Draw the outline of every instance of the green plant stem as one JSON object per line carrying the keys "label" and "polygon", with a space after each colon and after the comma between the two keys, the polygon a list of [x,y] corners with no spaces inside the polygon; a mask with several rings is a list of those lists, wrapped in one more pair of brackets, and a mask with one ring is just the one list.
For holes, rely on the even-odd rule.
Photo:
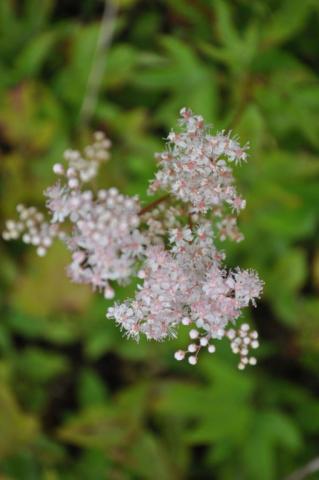
{"label": "green plant stem", "polygon": [[103,13],[100,26],[100,30],[89,76],[85,95],[83,101],[80,113],[80,124],[83,126],[87,125],[90,121],[96,105],[102,80],[106,65],[106,60],[107,52],[111,44],[113,38],[115,23],[117,12],[117,7],[114,0],[105,0]]}
{"label": "green plant stem", "polygon": [[310,475],[318,471],[319,471],[319,457],[317,457],[311,461],[303,467],[296,471],[292,473],[292,474],[285,478],[285,480],[302,480],[306,478]]}

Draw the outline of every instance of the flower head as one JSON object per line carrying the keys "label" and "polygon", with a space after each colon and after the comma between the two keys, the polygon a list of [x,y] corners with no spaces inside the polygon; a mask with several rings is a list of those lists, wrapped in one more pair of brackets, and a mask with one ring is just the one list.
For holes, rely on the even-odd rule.
{"label": "flower head", "polygon": [[171,131],[167,138],[167,148],[163,153],[157,154],[160,168],[155,177],[150,187],[151,192],[155,191],[160,188],[171,191],[172,195],[184,202],[189,202],[194,212],[204,213],[213,208],[229,205],[236,213],[245,207],[245,202],[238,194],[234,186],[234,181],[231,164],[245,161],[247,157],[247,146],[241,147],[237,141],[221,131],[213,136],[210,132],[210,127],[206,126],[201,116],[195,115],[189,109],[182,109],[179,123],[181,128],[179,132]]}
{"label": "flower head", "polygon": [[200,115],[194,115],[189,109],[182,109],[178,132],[172,131],[168,134],[166,150],[158,155],[159,169],[150,187],[151,193],[161,188],[170,193],[141,209],[138,198],[121,194],[116,188],[95,190],[86,184],[97,175],[100,164],[109,158],[110,141],[100,132],[96,133],[92,144],[82,151],[66,150],[63,163],[55,163],[53,170],[60,180],[44,192],[50,220],[33,207],[18,206],[19,221],[7,221],[3,239],[10,240],[22,236],[23,242],[36,245],[38,255],[44,255],[55,238],[62,240],[71,252],[71,261],[66,270],[73,282],[89,284],[95,290],[102,292],[105,298],[110,299],[114,296],[114,283],[123,284],[136,274],[140,281],[134,298],[113,305],[106,315],[115,321],[128,336],[137,339],[142,335],[160,341],[177,335],[180,328],[188,328],[189,342],[186,348],[175,353],[176,360],[187,358],[190,365],[196,365],[202,348],[212,355],[216,349],[216,342],[224,338],[230,341],[231,350],[240,357],[239,368],[256,364],[256,358],[249,355],[249,351],[258,347],[257,333],[244,324],[238,329],[234,327],[242,314],[242,310],[260,296],[263,284],[254,270],[229,269],[224,264],[226,254],[215,246],[215,237],[240,241],[243,237],[237,228],[237,215],[247,204],[236,190],[232,166],[247,160],[246,147],[241,147],[237,141],[224,131],[213,134]]}

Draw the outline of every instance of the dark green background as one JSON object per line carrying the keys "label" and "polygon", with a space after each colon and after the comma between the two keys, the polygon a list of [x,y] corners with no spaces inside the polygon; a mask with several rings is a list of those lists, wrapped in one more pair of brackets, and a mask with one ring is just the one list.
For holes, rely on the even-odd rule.
{"label": "dark green background", "polygon": [[[86,143],[95,129],[103,129],[113,141],[112,160],[102,169],[100,185],[115,185],[128,194],[139,193],[145,201],[145,191],[155,168],[153,152],[161,150],[164,136],[174,124],[180,107],[189,106],[218,128],[230,128],[251,146],[249,162],[236,170],[240,190],[247,199],[247,209],[241,214],[240,226],[247,239],[240,244],[225,243],[229,266],[255,267],[266,283],[264,295],[257,308],[246,314],[262,335],[257,367],[238,372],[235,358],[221,341],[214,356],[202,355],[197,368],[175,362],[172,353],[186,342],[186,331],[181,331],[180,340],[161,344],[127,341],[105,316],[107,301],[85,288],[71,284],[64,273],[69,254],[57,244],[43,260],[22,243],[0,244],[1,319],[0,326],[0,479],[26,480],[140,480],[216,479],[221,480],[279,480],[317,456],[319,443],[319,219],[319,86],[318,82],[319,2],[314,0],[121,0],[116,17],[112,46],[102,55],[106,67],[99,93],[98,104],[87,127],[79,119],[104,4],[97,0],[0,0],[0,177],[1,224],[14,215],[17,202],[42,206],[44,188],[53,182],[52,167],[67,146],[79,147]],[[118,292],[120,298],[131,295],[134,287]]]}

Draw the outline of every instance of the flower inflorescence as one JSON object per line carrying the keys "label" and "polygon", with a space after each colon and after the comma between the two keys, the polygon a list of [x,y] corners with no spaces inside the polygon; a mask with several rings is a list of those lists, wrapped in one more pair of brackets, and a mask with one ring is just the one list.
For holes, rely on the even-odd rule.
{"label": "flower inflorescence", "polygon": [[247,159],[247,146],[241,148],[238,142],[223,132],[213,135],[201,116],[195,115],[188,109],[182,109],[178,132],[170,132],[165,152],[157,155],[159,170],[150,186],[150,194],[160,189],[170,192],[142,209],[137,198],[120,194],[116,188],[94,191],[84,186],[97,175],[100,164],[109,158],[110,142],[101,131],[95,134],[94,143],[82,152],[68,150],[64,155],[65,164],[55,164],[53,170],[60,180],[45,191],[47,209],[51,217],[50,222],[33,207],[18,206],[19,221],[8,220],[2,237],[7,240],[19,238],[36,246],[38,255],[44,255],[56,237],[62,240],[71,252],[72,260],[66,271],[74,282],[90,284],[92,288],[103,292],[106,299],[114,298],[114,282],[127,283],[133,275],[141,279],[135,297],[114,305],[108,309],[107,318],[113,318],[128,336],[138,339],[142,335],[158,341],[177,335],[180,326],[189,327],[190,343],[185,350],[178,350],[174,356],[179,361],[187,357],[191,366],[197,363],[199,352],[204,349],[213,354],[216,348],[214,342],[226,337],[230,342],[231,350],[240,357],[238,368],[256,364],[256,358],[249,355],[249,349],[258,347],[258,334],[245,323],[237,330],[233,327],[242,314],[242,309],[255,302],[261,293],[263,284],[254,270],[226,269],[224,265],[225,253],[216,248],[214,236],[240,241],[243,237],[237,226],[237,215],[245,206],[245,201],[236,191],[231,164],[238,164]]}

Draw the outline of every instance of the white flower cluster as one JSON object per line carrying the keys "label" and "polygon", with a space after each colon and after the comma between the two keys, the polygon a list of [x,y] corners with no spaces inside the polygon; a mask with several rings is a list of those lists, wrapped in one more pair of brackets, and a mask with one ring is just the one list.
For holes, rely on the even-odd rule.
{"label": "white flower cluster", "polygon": [[113,298],[114,292],[109,281],[127,282],[134,272],[136,260],[142,254],[146,240],[138,229],[140,205],[136,197],[131,198],[120,194],[116,188],[97,191],[95,195],[91,190],[82,190],[83,185],[97,174],[99,164],[109,158],[110,141],[99,131],[92,145],[86,147],[83,154],[75,150],[65,152],[66,166],[57,163],[53,167],[54,173],[59,176],[60,181],[45,191],[47,208],[52,216],[50,224],[44,220],[44,215],[32,207],[17,206],[20,217],[19,222],[8,220],[3,237],[7,240],[19,238],[22,234],[23,241],[37,246],[37,253],[41,256],[45,255],[47,249],[52,243],[53,238],[57,236],[65,242],[72,253],[72,261],[67,270],[70,277],[74,282],[89,284],[95,290],[103,291],[105,298]]}
{"label": "white flower cluster", "polygon": [[231,349],[234,354],[238,354],[240,357],[240,361],[238,365],[238,369],[242,370],[248,365],[256,365],[257,361],[256,357],[250,356],[249,358],[249,349],[256,349],[259,347],[258,334],[257,330],[251,331],[250,327],[247,323],[243,323],[238,330],[233,329],[229,329],[226,334],[231,343]]}
{"label": "white flower cluster", "polygon": [[69,180],[67,185],[71,188],[75,188],[79,186],[80,182],[88,182],[94,178],[98,173],[98,169],[101,163],[109,159],[109,149],[111,146],[110,140],[106,138],[103,132],[96,132],[94,135],[94,140],[93,144],[86,147],[83,153],[77,150],[67,149],[64,154],[64,158],[69,166],[66,172],[63,165],[58,163],[54,165],[53,169],[56,174],[61,175],[66,174]]}
{"label": "white flower cluster", "polygon": [[[232,328],[224,331],[223,336],[226,336],[231,342],[231,349],[234,354],[238,354],[241,357],[237,367],[242,371],[248,365],[257,365],[257,359],[253,356],[248,356],[250,349],[255,349],[259,347],[258,336],[257,331],[250,331],[250,327],[246,322],[237,330]],[[217,350],[214,344],[210,343],[211,337],[206,334],[201,334],[198,329],[190,329],[189,335],[191,342],[188,346],[186,351],[182,350],[175,351],[175,359],[179,361],[183,360],[188,354],[188,361],[191,365],[195,365],[198,359],[198,355],[201,349],[206,347],[209,353],[213,353]],[[187,317],[182,320],[183,325],[189,325],[191,320]]]}
{"label": "white flower cluster", "polygon": [[72,262],[68,268],[68,272],[73,282],[91,284],[94,290],[103,291],[106,298],[113,298],[114,292],[110,285],[110,281],[126,282],[134,272],[136,261],[142,255],[146,241],[142,233],[138,230],[139,222],[139,204],[136,198],[130,198],[120,194],[114,187],[109,190],[99,190],[96,199],[88,192],[78,193],[79,207],[70,220],[73,224],[72,235],[68,238],[67,243],[72,253]]}
{"label": "white flower cluster", "polygon": [[66,162],[66,167],[60,163],[56,163],[53,167],[53,172],[66,182],[62,187],[59,182],[45,191],[45,194],[48,199],[47,204],[48,209],[53,213],[52,223],[62,222],[68,217],[76,221],[78,213],[80,209],[82,200],[92,199],[93,195],[91,191],[84,192],[83,196],[79,196],[79,191],[85,182],[92,180],[97,174],[100,163],[109,159],[109,150],[111,143],[105,136],[103,132],[96,132],[94,136],[94,143],[85,148],[83,154],[79,151],[75,150],[67,150],[64,154],[64,158]]}
{"label": "white flower cluster", "polygon": [[24,243],[33,245],[37,247],[37,254],[40,256],[44,256],[56,237],[63,238],[63,232],[60,231],[58,226],[47,222],[44,219],[44,215],[34,207],[30,207],[28,208],[21,204],[17,206],[17,210],[19,217],[19,221],[9,220],[6,223],[6,228],[2,235],[4,240],[14,240],[20,238],[21,236]]}
{"label": "white flower cluster", "polygon": [[147,228],[147,236],[150,243],[154,245],[159,244],[163,244],[163,241],[168,232],[175,228],[180,227],[181,223],[179,218],[181,215],[180,209],[174,206],[168,206],[162,203],[155,208],[148,212],[142,214],[142,219],[145,224]]}
{"label": "white flower cluster", "polygon": [[44,216],[34,208],[18,207],[19,221],[8,221],[2,237],[7,240],[21,238],[24,242],[36,245],[38,254],[43,256],[55,237],[64,241],[72,253],[72,261],[66,270],[74,282],[90,284],[94,290],[103,291],[105,298],[114,298],[113,282],[123,284],[136,274],[141,281],[134,299],[113,305],[107,313],[128,335],[137,339],[142,333],[149,339],[160,340],[177,335],[180,326],[188,326],[190,342],[186,349],[175,352],[175,359],[181,360],[187,357],[190,364],[196,365],[199,353],[204,347],[210,354],[215,351],[215,341],[228,337],[233,352],[240,355],[239,369],[256,363],[255,357],[248,357],[249,349],[258,347],[257,332],[250,332],[248,324],[243,324],[237,331],[232,327],[242,314],[242,309],[255,301],[261,294],[263,283],[253,270],[227,270],[223,265],[225,253],[217,250],[213,240],[215,232],[222,240],[229,237],[237,241],[243,239],[237,227],[237,214],[246,205],[235,189],[231,165],[246,160],[246,149],[224,132],[212,135],[200,116],[194,115],[185,108],[181,112],[180,131],[169,133],[167,150],[158,156],[160,168],[149,190],[166,189],[170,193],[141,208],[137,197],[129,197],[121,194],[115,189],[93,191],[83,186],[97,175],[99,164],[108,159],[110,143],[101,132],[96,133],[93,144],[85,148],[83,153],[69,149],[64,156],[67,165],[55,164],[53,170],[60,180],[45,191],[51,222],[45,221]]}
{"label": "white flower cluster", "polygon": [[187,351],[177,351],[175,357],[180,360],[184,358],[187,352],[191,353],[188,359],[191,364],[196,363],[199,350],[205,346],[211,354],[215,348],[210,341],[223,339],[227,335],[226,328],[230,323],[234,323],[241,314],[241,309],[260,296],[262,283],[255,272],[246,270],[226,271],[221,264],[223,255],[214,248],[210,224],[204,224],[193,232],[187,227],[180,229],[174,229],[171,233],[172,248],[168,251],[162,246],[154,246],[147,249],[145,265],[138,276],[145,281],[139,288],[134,299],[111,307],[108,312],[108,317],[113,319],[131,336],[138,338],[140,334],[145,334],[148,339],[162,340],[169,336],[175,336],[177,329],[181,325],[190,325],[189,337],[194,341],[188,345]]}
{"label": "white flower cluster", "polygon": [[55,164],[53,169],[56,174],[65,179],[65,185],[56,184],[46,190],[47,206],[52,215],[52,223],[69,221],[72,225],[71,232],[66,238],[66,242],[72,253],[72,261],[67,270],[70,277],[74,282],[90,284],[94,290],[102,291],[105,297],[109,299],[114,297],[114,291],[109,281],[125,282],[133,275],[136,259],[140,257],[144,249],[145,239],[138,229],[140,205],[136,197],[131,198],[120,194],[115,187],[108,190],[98,190],[95,195],[91,190],[81,190],[82,185],[96,176],[99,164],[109,158],[110,141],[106,138],[102,132],[97,132],[93,144],[85,148],[83,155],[75,150],[68,150],[64,156],[67,163],[67,169],[61,164]]}
{"label": "white flower cluster", "polygon": [[237,164],[247,159],[246,151],[248,146],[241,147],[237,141],[222,131],[213,136],[210,131],[210,127],[205,125],[202,116],[194,115],[191,110],[184,108],[181,110],[180,129],[179,133],[172,131],[167,137],[167,147],[165,151],[156,155],[159,162],[160,168],[150,186],[150,192],[153,193],[159,189],[168,190],[174,197],[190,204],[192,212],[205,213],[211,209],[216,217],[223,217],[222,221],[217,224],[222,239],[229,237],[234,240],[239,241],[243,238],[236,227],[236,218],[232,213],[236,215],[241,209],[245,208],[246,202],[236,191],[231,163]]}

